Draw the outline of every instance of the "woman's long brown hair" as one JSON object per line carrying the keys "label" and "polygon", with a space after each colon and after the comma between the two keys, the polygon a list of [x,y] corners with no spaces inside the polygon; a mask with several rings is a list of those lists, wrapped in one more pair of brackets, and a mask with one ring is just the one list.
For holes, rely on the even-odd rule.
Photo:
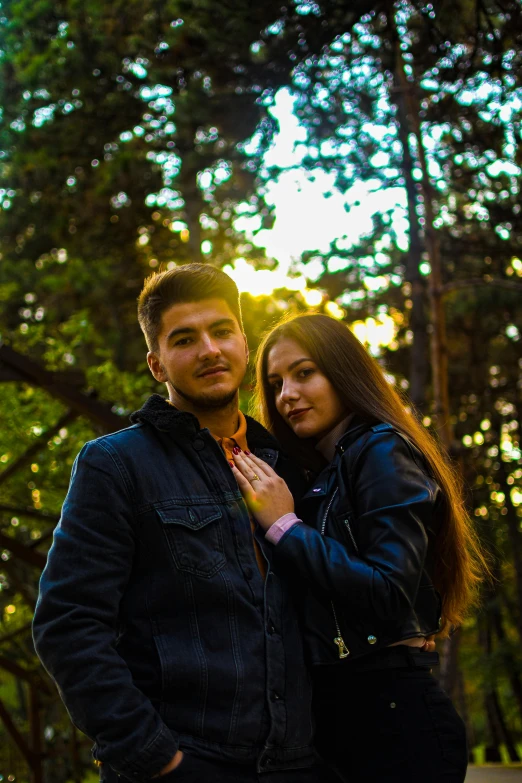
{"label": "woman's long brown hair", "polygon": [[408,403],[387,381],[380,367],[346,326],[330,317],[322,314],[305,314],[286,319],[266,334],[258,350],[256,367],[257,381],[253,407],[254,414],[275,436],[285,450],[305,467],[313,466],[316,459],[312,443],[298,438],[276,410],[274,392],[267,381],[267,367],[270,350],[280,339],[288,338],[297,342],[308,354],[331,383],[348,411],[360,415],[365,421],[389,423],[411,440],[423,454],[435,479],[441,488],[444,499],[439,531],[436,540],[434,583],[442,598],[442,632],[446,635],[454,627],[461,623],[471,607],[477,602],[479,586],[483,578],[490,574],[487,561],[464,504],[461,481],[442,448],[407,408]]}

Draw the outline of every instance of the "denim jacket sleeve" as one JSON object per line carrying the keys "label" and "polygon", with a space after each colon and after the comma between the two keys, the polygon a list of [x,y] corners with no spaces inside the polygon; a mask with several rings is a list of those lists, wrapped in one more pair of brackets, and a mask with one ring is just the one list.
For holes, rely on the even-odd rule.
{"label": "denim jacket sleeve", "polygon": [[73,723],[96,742],[94,756],[125,777],[136,782],[148,780],[170,761],[177,749],[177,740],[147,697],[133,683],[131,673],[115,647],[120,603],[131,572],[135,543],[133,523],[132,487],[116,453],[99,439],[85,445],[74,463],[70,486],[41,581],[33,628],[35,648],[45,668],[56,683]]}
{"label": "denim jacket sleeve", "polygon": [[441,492],[413,454],[412,448],[398,433],[387,432],[371,435],[356,461],[350,481],[343,474],[343,462],[340,466],[338,509],[342,509],[342,494],[351,486],[355,495],[350,502],[356,510],[356,534],[353,539],[329,518],[324,536],[316,529],[304,524],[294,525],[281,539],[275,549],[277,561],[295,572],[309,584],[311,589],[346,606],[355,614],[365,615],[369,612],[388,621],[392,619],[399,621],[414,605],[428,548],[428,530],[432,525],[434,508]]}

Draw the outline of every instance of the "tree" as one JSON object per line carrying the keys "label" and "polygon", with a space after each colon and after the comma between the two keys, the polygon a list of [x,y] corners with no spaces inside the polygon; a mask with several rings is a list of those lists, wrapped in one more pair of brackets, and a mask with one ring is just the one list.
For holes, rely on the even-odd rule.
{"label": "tree", "polygon": [[[466,665],[465,689],[477,742],[485,736],[480,688],[490,693],[489,710],[521,732],[519,706],[509,691],[518,674],[522,608],[522,567],[519,528],[522,495],[517,428],[520,418],[520,206],[520,7],[509,0],[463,0],[450,8],[414,2],[354,2],[236,3],[230,9],[207,1],[112,4],[9,0],[3,5],[0,89],[0,163],[2,180],[0,222],[0,333],[13,347],[36,356],[50,371],[67,372],[70,382],[110,401],[121,416],[157,388],[143,368],[143,342],[135,321],[135,300],[145,274],[167,264],[202,258],[221,267],[240,254],[259,266],[273,264],[234,225],[238,213],[255,215],[258,229],[272,220],[263,196],[267,180],[278,173],[266,169],[263,156],[276,124],[268,111],[278,87],[290,85],[297,99],[296,111],[308,137],[299,149],[304,166],[333,170],[343,193],[356,182],[370,183],[383,199],[392,187],[397,197],[375,212],[372,232],[357,244],[342,234],[326,256],[310,248],[303,264],[313,282],[346,310],[346,321],[388,317],[395,335],[380,358],[399,385],[409,390],[428,427],[434,420],[427,348],[435,300],[447,320],[448,391],[454,449],[471,488],[469,504],[484,537],[496,543],[502,578],[482,619],[472,618],[461,634],[461,659]],[[28,384],[4,383],[0,411],[7,426],[0,451],[0,466],[6,471],[23,458],[19,469],[0,479],[0,533],[15,544],[43,554],[66,489],[73,457],[95,430],[83,417],[67,420],[67,407]],[[8,657],[36,666],[26,627],[34,600],[38,568],[10,556],[7,545],[0,575],[0,607]],[[81,772],[83,751],[54,700],[46,705],[51,745],[74,765],[54,772],[53,782]],[[285,306],[300,307],[287,291],[265,299],[245,297],[245,323],[253,349],[261,331]],[[477,627],[490,634],[486,673],[477,646]],[[19,694],[10,684],[9,704],[24,725]],[[441,277],[433,286],[434,259],[439,254]]]}

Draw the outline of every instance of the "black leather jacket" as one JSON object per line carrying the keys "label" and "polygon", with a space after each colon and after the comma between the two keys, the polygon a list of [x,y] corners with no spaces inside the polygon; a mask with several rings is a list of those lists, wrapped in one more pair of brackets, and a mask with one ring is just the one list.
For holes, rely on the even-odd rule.
{"label": "black leather jacket", "polygon": [[431,475],[422,455],[410,441],[388,424],[372,425],[354,418],[344,436],[337,442],[335,459],[321,473],[298,505],[297,513],[305,524],[294,525],[281,539],[275,548],[279,572],[286,572],[300,599],[306,641],[312,665],[338,663],[352,660],[403,639],[433,634],[439,629],[441,601],[432,583],[434,542],[440,518],[441,490]]}

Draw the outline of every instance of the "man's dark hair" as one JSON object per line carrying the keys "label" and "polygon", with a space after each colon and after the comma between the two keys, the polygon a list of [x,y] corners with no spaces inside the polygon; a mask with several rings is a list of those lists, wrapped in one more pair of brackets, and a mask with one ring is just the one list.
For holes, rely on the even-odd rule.
{"label": "man's dark hair", "polygon": [[162,315],[167,309],[176,304],[199,301],[212,298],[217,298],[225,300],[243,330],[239,293],[235,282],[224,272],[210,265],[201,263],[188,263],[160,273],[154,273],[146,279],[138,300],[138,320],[150,351],[158,351],[158,339],[162,323]]}

